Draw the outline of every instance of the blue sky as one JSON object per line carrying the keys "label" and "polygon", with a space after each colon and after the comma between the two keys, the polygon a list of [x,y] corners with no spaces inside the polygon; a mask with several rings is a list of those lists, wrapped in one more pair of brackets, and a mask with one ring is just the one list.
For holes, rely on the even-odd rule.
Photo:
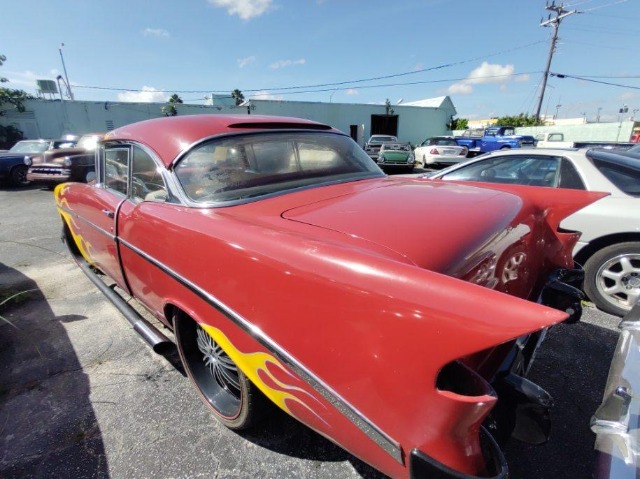
{"label": "blue sky", "polygon": [[[54,79],[63,72],[59,49],[61,43],[68,76],[76,99],[102,101],[164,101],[176,91],[186,103],[205,104],[204,96],[241,89],[246,97],[342,103],[397,103],[450,95],[460,117],[472,119],[534,112],[553,29],[540,27],[540,19],[547,16],[544,0],[397,0],[386,2],[359,0],[196,0],[143,2],[139,0],[64,0],[22,0],[3,7],[3,25],[0,31],[0,53],[7,57],[0,74],[10,80],[8,86],[36,94],[35,79]],[[584,12],[566,17],[560,25],[560,39],[550,71],[581,78],[550,78],[541,113],[563,118],[584,116],[594,121],[600,108],[601,121],[617,120],[620,107],[628,105],[630,117],[640,106],[640,75],[638,57],[640,41],[640,0],[567,0],[564,8]]]}

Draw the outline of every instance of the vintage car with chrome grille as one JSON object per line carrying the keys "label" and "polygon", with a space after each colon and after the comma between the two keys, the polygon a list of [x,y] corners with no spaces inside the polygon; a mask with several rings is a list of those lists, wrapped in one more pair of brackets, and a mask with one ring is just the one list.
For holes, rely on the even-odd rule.
{"label": "vintage car with chrome grille", "polygon": [[[326,125],[294,118],[247,115],[196,115],[161,118],[124,126],[106,134],[96,150],[96,182],[58,184],[54,193],[63,225],[63,237],[78,265],[154,349],[160,352],[170,340],[127,301],[131,296],[173,333],[184,368],[206,404],[221,423],[233,429],[256,427],[273,404],[392,478],[437,478],[508,477],[508,468],[499,444],[511,436],[539,444],[549,433],[550,395],[525,378],[535,351],[551,325],[579,320],[582,272],[570,255],[580,233],[557,229],[561,219],[601,197],[599,193],[563,190],[543,191],[528,187],[478,187],[387,176],[348,135]],[[416,217],[406,209],[407,204],[429,212],[428,219]]]}
{"label": "vintage car with chrome grille", "polygon": [[95,149],[98,141],[103,134],[91,133],[80,137],[75,147],[64,150],[53,150],[44,154],[43,161],[35,164],[31,159],[25,159],[25,163],[29,168],[26,177],[28,181],[38,184],[53,185],[69,181],[87,182],[95,176]]}
{"label": "vintage car with chrome grille", "polygon": [[0,181],[6,180],[14,186],[23,186],[29,183],[27,178],[28,164],[36,164],[44,161],[44,156],[47,152],[54,151],[63,151],[75,145],[75,140],[64,138],[59,140],[47,139],[23,140],[16,143],[8,152],[0,153]]}

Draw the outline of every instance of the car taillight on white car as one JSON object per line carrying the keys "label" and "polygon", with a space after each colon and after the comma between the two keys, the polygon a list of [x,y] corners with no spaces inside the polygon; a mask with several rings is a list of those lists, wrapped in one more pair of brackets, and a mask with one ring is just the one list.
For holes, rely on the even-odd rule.
{"label": "car taillight on white car", "polygon": [[440,154],[437,148],[433,148],[430,152],[430,154],[434,155],[438,155]]}

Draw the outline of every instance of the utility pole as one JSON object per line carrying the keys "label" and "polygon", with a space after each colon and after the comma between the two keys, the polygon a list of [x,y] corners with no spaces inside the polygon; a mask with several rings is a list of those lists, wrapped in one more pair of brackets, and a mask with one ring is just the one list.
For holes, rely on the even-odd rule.
{"label": "utility pole", "polygon": [[68,94],[70,100],[74,101],[74,97],[71,88],[68,78],[66,67],[64,61],[62,50],[63,46],[64,48],[64,43],[61,43],[59,50],[60,55],[62,63],[64,73],[66,81],[66,86]]}
{"label": "utility pole", "polygon": [[551,18],[551,13],[546,21],[541,20],[540,26],[545,27],[550,26],[554,29],[544,74],[536,111],[535,117],[538,122],[540,119],[540,112],[541,110],[550,69],[552,58],[555,51],[556,45],[558,38],[558,31],[562,19],[577,12],[577,10],[568,11],[564,9],[564,4],[556,5],[554,0],[551,5],[547,4],[545,8],[548,11],[555,13],[555,17]]}

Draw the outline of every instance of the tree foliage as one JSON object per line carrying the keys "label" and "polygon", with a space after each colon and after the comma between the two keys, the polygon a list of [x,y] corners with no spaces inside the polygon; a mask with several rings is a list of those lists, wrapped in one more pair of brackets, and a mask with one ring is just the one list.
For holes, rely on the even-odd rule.
{"label": "tree foliage", "polygon": [[183,101],[178,94],[172,94],[168,101],[161,109],[162,113],[166,116],[176,116],[178,113],[176,105],[179,104],[183,104]]}
{"label": "tree foliage", "polygon": [[451,118],[451,120],[447,126],[449,130],[463,130],[468,128],[468,119],[460,118]]}
{"label": "tree foliage", "polygon": [[235,100],[235,105],[238,106],[242,104],[245,100],[245,98],[242,92],[238,89],[234,89],[231,93],[231,97]]}
{"label": "tree foliage", "polygon": [[[3,116],[6,112],[3,105],[12,105],[18,112],[25,112],[25,106],[24,104],[26,100],[33,98],[33,96],[22,90],[0,87],[0,116]],[[2,66],[6,60],[6,56],[0,54],[0,66]],[[7,83],[8,79],[0,76],[0,83]]]}
{"label": "tree foliage", "polygon": [[539,126],[544,125],[544,122],[536,119],[535,115],[531,115],[523,113],[518,114],[520,115],[514,116],[506,116],[497,118],[496,126],[511,126],[518,127],[535,126]]}
{"label": "tree foliage", "polygon": [[[23,90],[0,87],[0,116],[4,116],[6,112],[5,105],[10,105],[18,111],[25,112],[25,101],[33,97]],[[24,138],[22,131],[12,125],[6,126],[0,125],[0,149],[8,149],[18,141]],[[6,56],[0,53],[0,66],[2,66],[6,60]],[[8,83],[8,79],[0,76],[0,84],[4,83]]]}

